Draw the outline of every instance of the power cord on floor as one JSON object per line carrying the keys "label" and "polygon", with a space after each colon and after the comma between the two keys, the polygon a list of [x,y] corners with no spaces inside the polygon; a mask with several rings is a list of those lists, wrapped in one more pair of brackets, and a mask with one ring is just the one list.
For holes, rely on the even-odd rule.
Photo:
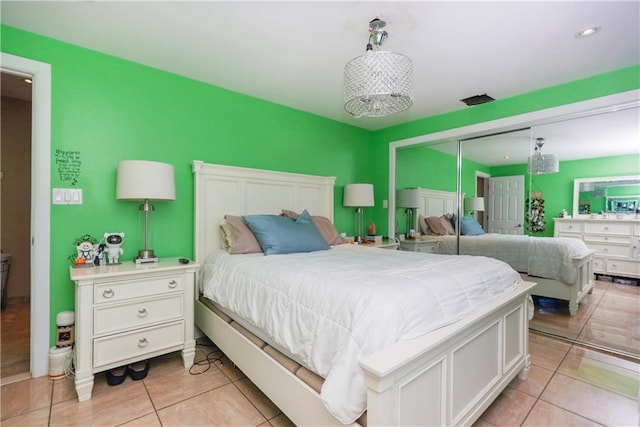
{"label": "power cord on floor", "polygon": [[75,343],[65,357],[64,364],[64,373],[65,377],[71,378],[75,377],[75,372],[76,350]]}
{"label": "power cord on floor", "polygon": [[[190,367],[189,372],[192,375],[199,375],[204,373],[208,371],[215,362],[219,361],[222,366],[223,364],[222,359],[224,355],[222,351],[218,347],[213,344],[209,342],[200,342],[196,341],[196,355],[195,360],[199,360]],[[200,360],[199,361],[200,357],[198,357],[198,352],[205,353],[205,357]],[[197,367],[201,367],[202,366],[207,367],[201,371],[196,371]]]}

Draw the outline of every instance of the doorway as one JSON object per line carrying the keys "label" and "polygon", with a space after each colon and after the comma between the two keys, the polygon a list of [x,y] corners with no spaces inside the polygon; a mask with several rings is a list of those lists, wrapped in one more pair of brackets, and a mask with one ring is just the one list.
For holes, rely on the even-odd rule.
{"label": "doorway", "polygon": [[0,147],[1,183],[0,224],[2,239],[0,243],[0,249],[2,253],[2,295],[0,321],[1,328],[0,343],[1,352],[0,375],[3,383],[30,377],[30,323],[31,293],[30,263],[31,170],[31,154],[32,102],[31,79],[23,76],[1,72],[2,122]]}
{"label": "doorway", "polygon": [[31,78],[33,82],[32,91],[31,160],[31,178],[30,193],[31,193],[29,254],[30,266],[30,311],[29,315],[30,331],[29,345],[30,351],[30,374],[32,378],[48,375],[48,356],[51,333],[50,326],[50,232],[51,144],[51,65],[0,52],[0,61],[2,65],[2,72]]}

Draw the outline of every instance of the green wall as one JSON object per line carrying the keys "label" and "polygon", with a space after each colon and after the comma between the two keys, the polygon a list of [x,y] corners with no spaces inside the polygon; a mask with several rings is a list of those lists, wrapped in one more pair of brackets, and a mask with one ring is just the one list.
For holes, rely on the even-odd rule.
{"label": "green wall", "polygon": [[52,65],[51,187],[71,187],[73,183],[60,177],[56,168],[56,152],[77,152],[81,167],[76,186],[83,189],[84,204],[80,206],[51,206],[51,343],[54,339],[55,314],[73,308],[73,288],[69,280],[67,257],[73,250],[72,240],[85,233],[99,237],[105,232],[125,231],[124,260],[135,257],[140,230],[136,204],[115,200],[115,174],[118,160],[143,159],[172,163],[176,169],[176,202],[157,203],[152,227],[156,234],[153,247],[160,256],[193,256],[193,207],[191,161],[196,159],[208,162],[313,174],[336,176],[335,201],[335,222],[339,231],[353,231],[354,219],[352,210],[342,207],[343,185],[352,182],[372,182],[375,186],[376,208],[365,210],[365,223],[374,219],[380,234],[387,234],[387,213],[381,201],[388,198],[388,142],[616,93],[640,87],[640,65],[482,105],[424,119],[374,132],[367,131],[324,118],[225,90],[217,87],[3,25],[0,29],[1,51]]}
{"label": "green wall", "polygon": [[[216,163],[336,177],[335,198],[335,222],[338,230],[348,232],[355,228],[352,209],[341,207],[344,184],[352,182],[386,182],[386,172],[371,167],[373,160],[368,152],[372,139],[371,132],[324,118],[225,90],[217,87],[2,25],[1,39],[3,52],[50,64],[52,72],[51,187],[72,188],[72,181],[59,177],[56,159],[63,152],[76,152],[81,165],[76,187],[83,189],[82,206],[51,205],[51,342],[54,342],[55,316],[59,311],[74,309],[74,289],[69,279],[67,256],[74,252],[73,240],[87,233],[99,238],[106,232],[125,232],[123,261],[135,258],[141,239],[137,203],[115,200],[116,167],[121,159],[142,159],[172,163],[176,169],[176,202],[158,202],[152,217],[153,248],[159,256],[193,256],[193,178],[190,165],[193,159]],[[369,209],[365,211],[365,221],[373,220],[373,211]]]}
{"label": "green wall", "polygon": [[561,161],[558,174],[532,176],[530,181],[527,175],[527,165],[523,164],[494,167],[490,168],[490,174],[495,177],[519,175],[525,175],[525,189],[526,195],[531,191],[542,191],[544,200],[546,225],[544,233],[532,233],[537,236],[553,236],[553,217],[559,217],[560,210],[565,209],[571,216],[573,207],[573,184],[575,179],[614,176],[640,175],[640,154],[633,155],[615,156],[592,159]]}

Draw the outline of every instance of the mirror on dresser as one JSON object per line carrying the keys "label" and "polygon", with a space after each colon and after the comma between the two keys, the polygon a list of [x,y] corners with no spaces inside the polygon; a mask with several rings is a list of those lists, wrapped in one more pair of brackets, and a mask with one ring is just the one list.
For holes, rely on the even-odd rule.
{"label": "mirror on dresser", "polygon": [[[483,215],[484,227],[491,207],[487,193],[473,185],[473,179],[478,177],[484,179],[523,175],[525,198],[537,195],[544,205],[543,227],[533,232],[530,224],[525,221],[522,233],[540,237],[553,237],[559,222],[579,219],[574,212],[574,181],[602,177],[640,175],[640,154],[637,145],[640,135],[638,100],[614,107],[601,106],[554,117],[536,117],[505,126],[498,120],[495,126],[478,130],[478,125],[393,143],[390,152],[390,191],[411,187],[434,188],[451,191],[455,181],[457,194],[455,210],[467,215],[472,213],[464,210],[464,199],[474,196],[485,196],[485,213],[473,213]],[[628,276],[599,275],[604,281],[597,281],[593,293],[586,296],[581,303],[576,316],[569,316],[568,303],[546,301],[547,306],[538,306],[530,328],[640,358],[637,318],[640,314],[640,287],[625,285],[616,282],[633,283],[627,271],[618,270]],[[545,138],[544,153],[555,154],[559,157],[559,171],[551,174],[532,175],[528,173],[527,158],[535,153],[536,138]],[[390,215],[389,230],[404,231],[404,210],[395,207],[394,200],[390,200]],[[444,168],[449,175],[446,187],[436,188],[434,179],[426,176],[426,169],[439,174],[445,173]],[[447,168],[428,164],[431,155],[428,151],[448,154]],[[492,164],[488,157],[509,156],[512,161]],[[424,172],[423,180],[411,181],[410,175],[416,176],[417,169]],[[640,231],[638,220],[629,218],[632,223],[631,229]],[[637,236],[629,234],[627,239],[640,244]],[[623,264],[619,262],[610,266],[620,269]],[[452,171],[453,163],[457,159],[459,167]],[[596,271],[599,267],[601,257],[596,257]],[[525,199],[525,217],[530,214]],[[607,220],[615,219],[616,214],[608,214]],[[628,313],[627,309],[635,310],[635,317]],[[622,205],[633,203],[628,200],[621,200]],[[589,214],[584,219],[595,221]],[[635,258],[640,260],[640,255],[636,250]],[[441,183],[445,180],[442,176],[437,175]],[[615,203],[610,195],[608,204]]]}

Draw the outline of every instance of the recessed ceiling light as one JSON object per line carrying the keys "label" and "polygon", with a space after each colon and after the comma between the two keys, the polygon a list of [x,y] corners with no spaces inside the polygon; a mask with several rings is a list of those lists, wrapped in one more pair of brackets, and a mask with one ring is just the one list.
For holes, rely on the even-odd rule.
{"label": "recessed ceiling light", "polygon": [[591,36],[597,33],[601,30],[601,26],[592,26],[584,29],[575,34],[576,39],[577,38],[583,38]]}

